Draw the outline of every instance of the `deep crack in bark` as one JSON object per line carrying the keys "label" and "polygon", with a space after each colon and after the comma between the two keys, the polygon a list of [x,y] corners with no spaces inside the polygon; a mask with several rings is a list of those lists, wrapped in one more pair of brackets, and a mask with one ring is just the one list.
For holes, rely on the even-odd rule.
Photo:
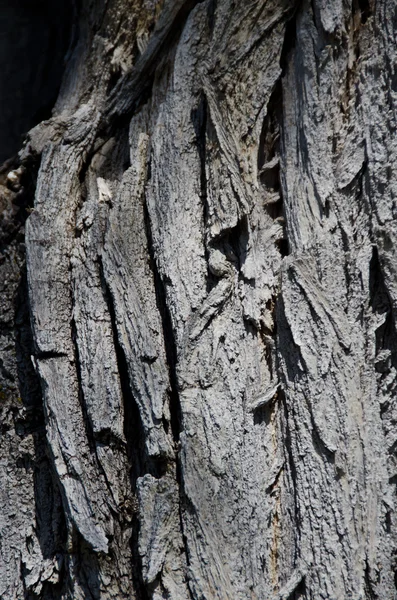
{"label": "deep crack in bark", "polygon": [[[136,498],[138,478],[143,476],[149,467],[145,449],[145,437],[139,409],[130,386],[127,360],[123,349],[119,341],[116,313],[112,295],[105,278],[101,257],[99,257],[99,266],[103,297],[106,303],[111,321],[111,325],[122,394],[124,413],[124,433],[127,444],[127,456],[129,461],[131,490],[134,498]],[[142,576],[142,563],[139,551],[139,521],[137,513],[132,513],[132,534],[130,542],[132,557],[132,570],[135,589],[140,600],[149,600],[149,595]]]}

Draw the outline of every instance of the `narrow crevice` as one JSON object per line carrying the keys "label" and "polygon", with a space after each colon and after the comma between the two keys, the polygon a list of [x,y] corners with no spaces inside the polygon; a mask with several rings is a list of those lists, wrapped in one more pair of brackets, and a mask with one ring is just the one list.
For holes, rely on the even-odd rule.
{"label": "narrow crevice", "polygon": [[[275,85],[268,104],[268,117],[264,124],[264,130],[262,137],[262,144],[269,143],[269,131],[274,141],[267,150],[270,155],[266,158],[266,148],[263,149],[263,159],[262,171],[266,160],[270,166],[275,163],[273,169],[264,177],[263,184],[270,186],[270,192],[273,197],[278,194],[279,198],[274,204],[267,207],[269,216],[283,225],[283,235],[274,242],[283,259],[291,253],[291,249],[288,237],[284,199],[284,191],[283,180],[281,171],[283,155],[283,149],[281,141],[284,127],[283,116],[283,82],[288,66],[297,44],[297,20],[303,5],[302,0],[298,0],[286,26],[280,60],[281,75]],[[278,161],[274,159],[277,155]],[[270,157],[273,153],[273,160]]]}
{"label": "narrow crevice", "polygon": [[277,326],[276,311],[277,299],[276,295],[272,295],[266,302],[265,307],[271,318],[273,325],[269,328],[262,320],[260,326],[259,333],[265,352],[265,358],[272,383],[276,373],[276,358],[275,353],[276,347],[275,343],[277,339]]}
{"label": "narrow crevice", "polygon": [[216,16],[217,0],[209,0],[207,6],[207,17],[208,27],[211,34],[214,30],[216,18]]}
{"label": "narrow crevice", "polygon": [[[134,499],[136,499],[138,478],[149,472],[158,477],[157,469],[150,465],[145,448],[145,435],[139,409],[130,386],[127,358],[119,340],[116,313],[113,297],[107,283],[101,258],[99,258],[99,270],[103,296],[106,303],[111,322],[112,332],[123,402],[124,414],[124,433],[127,445],[127,457],[129,462],[131,491]],[[131,511],[131,532],[130,545],[132,557],[132,570],[134,586],[139,600],[149,600],[149,595],[142,577],[142,562],[139,550],[139,520],[137,511]]]}
{"label": "narrow crevice", "polygon": [[110,495],[110,496],[116,504],[113,494],[112,485],[108,478],[97,453],[97,439],[85,399],[82,383],[82,377],[79,353],[78,344],[77,327],[73,318],[71,322],[72,339],[74,347],[74,355],[78,387],[78,392],[79,402],[82,412],[86,436],[90,450],[95,459],[95,463],[103,478]]}
{"label": "narrow crevice", "polygon": [[289,255],[289,246],[286,233],[284,203],[281,176],[281,167],[280,163],[281,157],[280,137],[282,129],[282,108],[283,102],[282,81],[280,76],[276,83],[269,99],[260,137],[259,141],[257,161],[259,180],[262,186],[264,194],[264,209],[271,219],[282,226],[282,235],[275,240],[275,244],[282,257]]}
{"label": "narrow crevice", "polygon": [[353,15],[358,12],[360,15],[360,21],[362,25],[365,25],[368,20],[372,14],[372,9],[370,0],[353,0],[352,7]]}
{"label": "narrow crevice", "polygon": [[[192,504],[190,500],[184,492],[183,483],[183,478],[180,470],[177,473],[177,480],[179,487],[180,492],[179,503],[179,518],[180,528],[183,546],[183,550],[185,557],[186,561],[186,565],[189,570],[191,562],[190,564],[189,547],[187,537],[184,532],[183,513],[190,512],[191,514],[195,512]],[[196,597],[191,588],[190,588],[188,576],[189,575],[185,574],[185,581],[189,596],[191,600],[196,600]],[[179,463],[178,465],[178,470],[180,468]]]}
{"label": "narrow crevice", "polygon": [[315,0],[310,0],[310,6],[312,14],[313,23],[318,32],[318,29],[323,30],[321,23],[321,20],[319,23],[318,12],[316,8],[316,4]]}
{"label": "narrow crevice", "polygon": [[392,532],[392,517],[391,510],[386,510],[385,517],[385,529],[388,535],[389,534]]}
{"label": "narrow crevice", "polygon": [[208,220],[207,180],[206,169],[206,140],[208,104],[205,94],[201,91],[200,99],[197,107],[191,111],[191,119],[195,132],[198,151],[200,162],[200,195],[203,206],[203,221],[204,239],[203,241],[207,264],[208,264],[208,250],[205,237]]}
{"label": "narrow crevice", "polygon": [[[89,150],[86,155],[85,155],[78,175],[80,184],[84,187],[87,174],[90,167],[93,159],[98,150],[97,148],[92,148],[90,152]],[[85,200],[85,194],[83,194],[84,198]]]}
{"label": "narrow crevice", "polygon": [[106,96],[108,96],[115,87],[117,84],[121,79],[123,75],[123,72],[120,66],[119,68],[115,68],[111,71],[109,79],[107,83],[106,92]]}
{"label": "narrow crevice", "polygon": [[[370,307],[377,318],[382,317],[380,326],[375,330],[375,353],[374,368],[378,389],[379,399],[382,399],[379,411],[386,443],[387,461],[390,486],[394,488],[397,482],[397,456],[396,452],[397,444],[395,433],[395,404],[394,399],[397,392],[396,376],[397,370],[397,331],[393,306],[386,284],[377,246],[374,244],[369,269],[369,300]],[[367,600],[375,600],[379,597],[374,590],[374,586],[370,576],[370,569],[367,561],[365,571],[365,590]],[[389,511],[386,515],[385,528],[387,532],[391,527],[391,519]],[[389,398],[385,403],[384,398]]]}
{"label": "narrow crevice", "polygon": [[373,585],[371,580],[370,569],[369,565],[368,558],[366,558],[365,563],[364,577],[365,589],[365,594],[366,600],[376,600],[378,599],[378,595],[373,588]]}
{"label": "narrow crevice", "polygon": [[235,263],[237,270],[240,271],[247,258],[249,239],[249,224],[247,215],[242,215],[239,219],[236,226],[223,232],[221,240],[224,250],[224,252],[227,258],[231,263]]}
{"label": "narrow crevice", "polygon": [[259,142],[257,164],[261,182],[267,187],[277,191],[278,187],[278,177],[277,173],[279,166],[278,158],[280,151],[280,125],[282,105],[282,89],[281,78],[279,78],[276,83],[273,89],[268,102]]}
{"label": "narrow crevice", "polygon": [[170,387],[169,392],[169,397],[171,420],[171,428],[173,436],[175,442],[178,443],[181,429],[181,411],[178,390],[177,372],[176,368],[177,362],[177,355],[176,344],[170,311],[167,303],[166,288],[157,266],[153,242],[150,217],[145,197],[143,199],[143,206],[145,227],[148,250],[149,260],[155,287],[157,308],[161,318],[167,363],[168,367]]}
{"label": "narrow crevice", "polygon": [[[128,129],[134,115],[138,113],[142,107],[151,100],[153,88],[155,81],[155,69],[146,76],[144,74],[142,79],[137,75],[133,78],[136,85],[136,92],[129,95],[134,97],[129,107],[124,111],[118,111],[114,114],[110,114],[109,117],[103,117],[99,127],[98,134],[100,137],[109,138],[114,137],[121,130]],[[118,80],[113,82],[113,87],[108,97],[113,99],[115,105],[117,97],[128,97],[125,91],[120,92],[120,88],[129,87],[122,76]],[[158,60],[160,61],[163,57]]]}
{"label": "narrow crevice", "polygon": [[303,1],[299,0],[296,4],[294,11],[291,15],[286,25],[282,49],[280,57],[280,66],[282,70],[282,78],[285,74],[285,73],[291,53],[293,52],[296,46],[297,30],[297,18],[301,8]]}
{"label": "narrow crevice", "polygon": [[350,272],[351,265],[350,264],[350,241],[348,235],[345,230],[341,222],[338,220],[338,225],[341,236],[342,244],[343,251],[345,255],[345,258],[343,262],[343,269],[345,278],[346,290],[346,298],[350,298],[351,289],[352,285],[352,278]]}
{"label": "narrow crevice", "polygon": [[145,438],[143,426],[137,404],[130,386],[129,379],[128,364],[124,351],[119,342],[116,315],[112,294],[107,284],[101,259],[99,262],[99,267],[102,290],[103,295],[111,321],[111,326],[118,370],[124,410],[124,433],[127,445],[127,455],[131,469],[131,480],[133,484],[133,492],[136,493],[136,482],[137,478],[145,474]]}
{"label": "narrow crevice", "polygon": [[66,352],[48,351],[36,351],[35,356],[36,359],[43,360],[47,360],[65,357],[68,357],[68,354]]}
{"label": "narrow crevice", "polygon": [[298,490],[298,474],[297,467],[294,456],[294,444],[292,436],[290,421],[296,419],[293,413],[294,407],[289,407],[286,395],[284,391],[285,380],[290,381],[297,381],[302,377],[302,372],[298,365],[300,356],[300,350],[295,344],[292,335],[285,313],[285,309],[281,290],[276,300],[275,313],[275,322],[277,325],[277,334],[275,337],[275,358],[276,362],[275,367],[280,383],[278,394],[279,401],[282,412],[282,424],[285,455],[285,463],[289,465],[288,471],[292,485],[294,533],[294,562],[298,565],[299,560],[301,529],[302,519],[299,505]]}
{"label": "narrow crevice", "polygon": [[[147,51],[141,55],[130,73],[126,74],[114,87],[108,98],[108,103],[103,118],[102,128],[109,133],[113,132],[128,123],[136,110],[145,102],[151,94],[156,69],[167,52],[171,50],[177,46],[187,20],[191,12],[202,0],[186,0],[181,7],[168,27],[163,27],[157,46],[151,52]],[[123,98],[121,104],[119,98]]]}
{"label": "narrow crevice", "polygon": [[321,435],[317,425],[314,419],[312,408],[308,402],[308,409],[310,413],[311,427],[311,431],[312,441],[313,447],[317,454],[325,458],[328,463],[334,465],[335,463],[335,452],[330,449],[326,444]]}
{"label": "narrow crevice", "polygon": [[[203,207],[203,244],[207,266],[209,263],[210,251],[214,249],[218,250],[224,254],[227,261],[234,265],[237,271],[240,272],[242,264],[245,262],[247,254],[249,238],[249,230],[248,217],[244,214],[239,217],[237,224],[233,227],[225,228],[217,235],[208,242],[207,233],[209,221],[209,212],[207,190],[208,185],[206,168],[207,158],[207,139],[211,140],[212,134],[216,139],[216,133],[210,118],[207,99],[202,90],[199,102],[197,107],[191,111],[191,119],[196,135],[196,141],[200,162],[200,195]],[[207,294],[217,285],[219,279],[208,267],[207,280]]]}
{"label": "narrow crevice", "polygon": [[[157,265],[154,248],[151,224],[149,212],[145,195],[143,198],[143,206],[145,226],[149,258],[156,292],[156,304],[162,321],[163,337],[165,345],[166,357],[169,372],[170,390],[170,404],[171,428],[175,445],[177,450],[176,465],[176,480],[179,492],[179,518],[181,535],[184,546],[184,553],[188,565],[189,563],[189,555],[187,538],[184,534],[183,512],[188,504],[188,499],[184,491],[184,486],[182,470],[179,455],[180,433],[182,429],[182,414],[178,389],[177,368],[177,351],[171,316],[167,302],[166,289]],[[151,173],[151,162],[149,159],[148,170],[148,180],[150,179]],[[187,580],[186,582],[190,594],[192,594]]]}
{"label": "narrow crevice", "polygon": [[[14,417],[15,429],[18,436],[23,439],[28,435],[32,436],[34,449],[33,472],[35,523],[35,532],[44,559],[51,559],[56,556],[60,558],[60,561],[63,566],[67,540],[65,516],[57,476],[50,458],[51,453],[49,449],[46,433],[42,393],[40,379],[33,365],[31,358],[34,353],[34,345],[29,310],[26,265],[22,269],[20,282],[15,301],[15,349],[18,379],[23,411],[18,410]],[[64,566],[60,569],[62,578],[58,583],[46,583],[43,590],[44,595],[48,590],[48,597],[60,597],[66,575]]]}
{"label": "narrow crevice", "polygon": [[[392,367],[397,370],[397,331],[392,303],[386,287],[380,261],[377,247],[373,245],[373,251],[370,266],[370,280],[369,284],[370,290],[370,305],[374,313],[385,315],[384,323],[377,328],[375,334],[376,347],[375,350],[377,358],[375,364],[376,371],[380,374],[386,373]],[[385,350],[389,358],[384,364],[379,356]]]}
{"label": "narrow crevice", "polygon": [[80,586],[84,592],[86,600],[99,600],[101,597],[101,589],[100,568],[98,556],[91,549],[76,527],[73,527],[72,540],[73,547],[75,551],[75,557],[74,574]]}
{"label": "narrow crevice", "polygon": [[[80,168],[78,175],[80,186],[80,195],[79,200],[76,207],[75,214],[75,224],[77,223],[77,217],[84,204],[87,199],[87,175],[93,159],[98,149],[91,148],[83,157],[83,161]],[[75,238],[80,238],[82,234],[82,231],[78,229],[75,225]]]}
{"label": "narrow crevice", "polygon": [[[87,406],[84,398],[84,394],[82,384],[82,378],[78,346],[77,337],[77,328],[74,319],[71,319],[71,325],[72,339],[74,350],[74,359],[78,385],[78,393],[79,401],[83,416],[86,436],[91,452],[96,454],[95,439],[92,422],[88,412]],[[46,355],[53,353],[45,353]],[[52,356],[48,357],[52,359]]]}
{"label": "narrow crevice", "polygon": [[293,499],[295,528],[294,526],[295,544],[294,550],[295,554],[295,563],[297,564],[299,556],[298,555],[300,548],[300,528],[302,520],[301,518],[299,505],[297,488],[298,476],[294,458],[292,438],[289,421],[290,416],[288,410],[287,402],[284,391],[280,390],[279,395],[280,401],[283,411],[283,418],[285,430],[284,431],[284,446],[286,453],[287,463],[289,466],[289,470],[293,491],[292,490]]}
{"label": "narrow crevice", "polygon": [[20,570],[22,586],[24,594],[24,600],[35,600],[33,596],[33,594],[29,593],[29,592],[26,587],[26,583],[25,578],[26,580],[27,571],[22,559],[22,555],[20,558]]}

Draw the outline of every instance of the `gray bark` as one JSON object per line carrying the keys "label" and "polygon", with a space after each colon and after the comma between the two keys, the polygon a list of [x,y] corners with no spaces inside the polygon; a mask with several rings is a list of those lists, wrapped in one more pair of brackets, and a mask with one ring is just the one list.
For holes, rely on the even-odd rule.
{"label": "gray bark", "polygon": [[31,130],[17,161],[1,168],[0,361],[1,436],[0,441],[0,598],[53,600],[130,598],[140,600],[304,600],[392,600],[396,599],[397,355],[396,183],[397,179],[396,108],[397,15],[394,0],[310,1],[156,0],[83,0],[76,23],[58,98],[51,117]]}

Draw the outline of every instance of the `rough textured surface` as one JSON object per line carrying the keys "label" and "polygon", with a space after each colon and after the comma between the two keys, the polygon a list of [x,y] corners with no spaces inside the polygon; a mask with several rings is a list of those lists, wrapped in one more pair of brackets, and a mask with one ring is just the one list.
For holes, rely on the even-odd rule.
{"label": "rough textured surface", "polygon": [[397,293],[396,250],[396,11],[392,0],[342,2],[269,0],[231,1],[84,0],[52,117],[31,130],[17,162],[4,164],[0,173],[1,233],[0,376],[1,428],[0,451],[0,597],[54,600],[132,598],[139,600],[300,600],[394,600],[397,540],[395,516],[396,457]]}

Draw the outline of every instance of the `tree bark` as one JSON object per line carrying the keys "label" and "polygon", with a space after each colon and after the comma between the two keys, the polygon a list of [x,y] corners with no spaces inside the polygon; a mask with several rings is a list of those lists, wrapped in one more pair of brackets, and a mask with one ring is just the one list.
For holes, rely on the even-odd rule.
{"label": "tree bark", "polygon": [[0,362],[1,437],[0,442],[0,597],[5,599],[268,600],[392,600],[396,598],[397,364],[397,229],[396,58],[397,15],[394,0],[301,0],[201,0],[83,0],[72,15],[72,34],[61,86],[52,116],[31,129],[17,160],[6,162],[1,171]]}

